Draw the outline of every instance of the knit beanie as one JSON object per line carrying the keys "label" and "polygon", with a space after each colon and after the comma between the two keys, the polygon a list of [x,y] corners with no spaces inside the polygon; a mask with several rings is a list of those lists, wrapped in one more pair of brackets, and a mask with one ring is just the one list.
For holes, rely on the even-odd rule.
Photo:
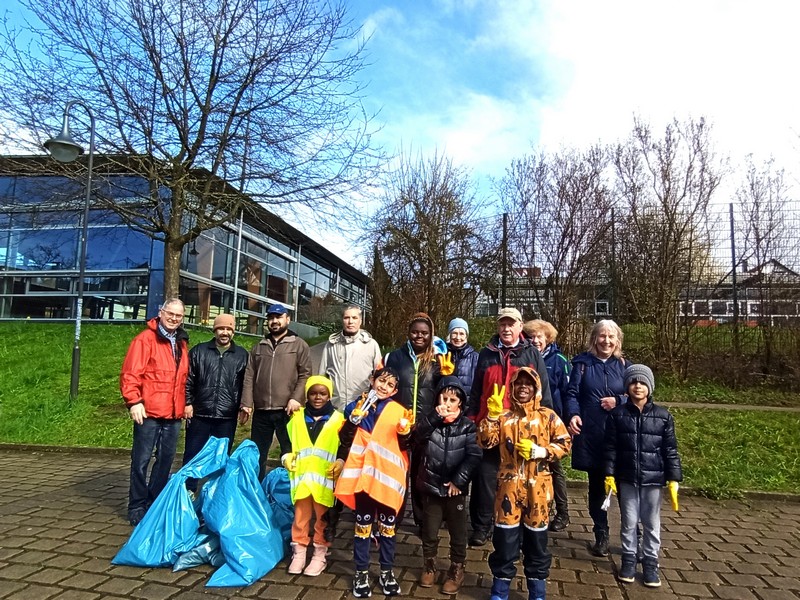
{"label": "knit beanie", "polygon": [[317,385],[322,385],[326,387],[330,396],[334,395],[333,394],[333,383],[331,379],[325,376],[321,375],[311,375],[307,380],[305,386],[305,393],[307,397],[309,391],[312,386]]}
{"label": "knit beanie", "polygon": [[229,314],[219,314],[215,319],[213,325],[213,329],[215,330],[220,327],[227,327],[231,329],[235,329],[235,321],[233,315]]}
{"label": "knit beanie", "polygon": [[469,335],[469,327],[467,323],[464,319],[460,318],[455,318],[450,321],[448,328],[448,336],[455,328],[460,328],[465,330],[467,335]]}
{"label": "knit beanie", "polygon": [[642,364],[634,364],[627,367],[624,373],[624,383],[626,391],[631,384],[635,382],[643,383],[648,387],[650,396],[653,394],[655,385],[653,372],[650,368]]}

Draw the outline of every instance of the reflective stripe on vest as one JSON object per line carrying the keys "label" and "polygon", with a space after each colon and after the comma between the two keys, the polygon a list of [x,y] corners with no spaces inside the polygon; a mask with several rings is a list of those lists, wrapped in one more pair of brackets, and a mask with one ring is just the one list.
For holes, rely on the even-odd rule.
{"label": "reflective stripe on vest", "polygon": [[302,409],[295,412],[288,424],[287,429],[292,445],[292,452],[297,455],[296,470],[290,474],[290,490],[292,502],[310,496],[318,503],[330,507],[334,504],[333,481],[327,477],[327,471],[335,460],[339,444],[338,433],[344,418],[340,412],[334,411],[319,433],[316,442],[312,444],[305,419],[305,411]]}

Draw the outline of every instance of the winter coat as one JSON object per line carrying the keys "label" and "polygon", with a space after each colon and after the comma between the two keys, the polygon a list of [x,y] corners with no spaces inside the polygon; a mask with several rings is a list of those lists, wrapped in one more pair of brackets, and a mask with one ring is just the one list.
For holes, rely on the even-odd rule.
{"label": "winter coat", "polygon": [[415,367],[417,360],[415,355],[408,342],[399,348],[387,354],[384,363],[384,367],[390,367],[396,371],[399,377],[398,388],[398,401],[405,407],[413,410],[416,405],[416,416],[428,413],[433,406],[436,396],[436,390],[441,376],[438,361],[434,359],[423,372],[416,372]]}
{"label": "winter coat", "polygon": [[382,357],[379,345],[367,331],[359,330],[356,334],[349,336],[344,335],[341,331],[331,335],[323,350],[320,365],[320,373],[328,376],[334,383],[331,400],[337,410],[343,411],[346,405],[370,387],[369,379],[373,371],[380,365]]}
{"label": "winter coat", "polygon": [[223,419],[233,419],[237,417],[240,406],[244,377],[249,356],[247,350],[231,341],[230,347],[223,353],[219,352],[214,339],[194,346],[189,352],[189,372],[186,384],[186,406],[192,405],[194,416]]}
{"label": "winter coat", "polygon": [[682,481],[681,461],[678,455],[674,421],[672,416],[666,408],[655,404],[649,397],[647,402],[641,411],[630,401],[618,406],[608,414],[606,421],[605,440],[605,474],[635,486],[664,486],[667,481]]}
{"label": "winter coat", "polygon": [[[475,424],[465,416],[463,411],[464,401],[461,414],[451,423],[446,423],[435,409],[419,418],[414,433],[414,443],[418,451],[423,453],[423,462],[417,476],[416,487],[425,494],[442,497],[448,497],[448,489],[444,484],[451,483],[464,493],[470,480],[482,457],[482,449],[477,445]],[[457,377],[450,376],[442,378],[437,390],[437,397],[445,387],[458,387],[464,391]]]}
{"label": "winter coat", "polygon": [[[511,408],[510,397],[510,381],[517,369],[527,365],[543,375],[546,371],[546,366],[539,352],[526,337],[521,336],[518,344],[512,348],[501,347],[499,343],[499,336],[495,335],[491,339],[487,346],[480,351],[470,394],[467,415],[479,422],[485,417],[487,412],[486,401],[493,392],[494,384],[500,386],[506,386],[506,395],[504,401],[504,408]],[[549,378],[542,378],[542,406],[553,408],[549,382]]]}
{"label": "winter coat", "polygon": [[561,352],[557,344],[553,342],[546,347],[542,353],[542,357],[545,363],[547,370],[553,404],[553,408],[562,420],[564,420],[565,414],[566,395],[569,382],[570,368],[570,362]]}
{"label": "winter coat", "polygon": [[448,350],[451,354],[455,367],[454,375],[459,378],[467,396],[469,398],[477,364],[479,354],[471,345],[466,344],[460,348],[456,348],[448,343]]}
{"label": "winter coat", "polygon": [[[548,526],[550,504],[553,499],[553,488],[549,462],[563,458],[568,454],[571,446],[571,438],[560,418],[552,409],[541,406],[541,384],[535,371],[528,367],[523,367],[536,381],[536,396],[528,403],[520,404],[512,397],[512,408],[501,414],[497,420],[483,419],[478,423],[478,444],[485,449],[499,446],[500,458],[495,499],[495,524],[502,526],[517,526],[522,522],[528,527],[541,530]],[[525,460],[518,453],[515,446],[520,439],[531,439],[535,444],[546,448],[548,455],[542,459]],[[512,377],[512,383],[518,377],[519,369]]]}
{"label": "winter coat", "polygon": [[311,364],[308,344],[294,332],[290,330],[275,345],[270,337],[264,337],[252,348],[245,373],[241,406],[252,407],[258,410],[270,410],[285,409],[289,400],[293,399],[302,405],[305,405],[305,382],[311,374]]}
{"label": "winter coat", "polygon": [[571,463],[573,468],[586,471],[603,468],[604,435],[607,412],[600,404],[601,397],[615,396],[619,405],[625,401],[625,391],[623,373],[629,362],[622,358],[609,357],[605,362],[587,350],[573,358],[569,384],[567,392],[567,423],[576,415],[580,415],[582,422],[581,434],[574,437]]}
{"label": "winter coat", "polygon": [[158,317],[147,321],[147,328],[136,336],[131,343],[122,365],[120,377],[120,390],[127,407],[143,403],[148,418],[183,419],[185,408],[185,394],[189,360],[187,354],[188,336],[182,328],[176,330],[176,355],[173,354],[171,342],[158,329]]}

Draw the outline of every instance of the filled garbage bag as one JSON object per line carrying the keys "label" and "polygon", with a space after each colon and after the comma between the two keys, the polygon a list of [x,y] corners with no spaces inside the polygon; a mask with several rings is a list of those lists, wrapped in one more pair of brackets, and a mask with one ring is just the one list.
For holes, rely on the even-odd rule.
{"label": "filled garbage bag", "polygon": [[180,554],[188,551],[196,546],[200,523],[190,495],[185,486],[186,479],[190,477],[200,479],[224,468],[228,460],[227,449],[228,440],[212,437],[195,457],[170,478],[167,484],[148,510],[141,522],[136,527],[128,540],[113,559],[111,564],[145,567],[161,567],[173,565]]}
{"label": "filled garbage bag", "polygon": [[258,481],[259,459],[258,449],[251,440],[245,440],[232,454],[224,472],[217,482],[214,494],[203,506],[203,514],[208,529],[219,535],[221,548],[225,558],[225,564],[214,573],[206,585],[212,587],[245,586],[255,582],[272,569],[283,558],[283,542],[278,527],[274,525],[274,517],[263,488]]}
{"label": "filled garbage bag", "polygon": [[225,558],[221,550],[219,538],[216,534],[212,533],[205,527],[201,527],[197,539],[197,545],[189,551],[180,555],[174,565],[172,570],[176,572],[205,564],[209,564],[215,567],[222,566],[225,562]]}
{"label": "filled garbage bag", "polygon": [[278,467],[271,470],[265,477],[262,483],[268,501],[274,515],[274,525],[279,528],[284,544],[284,556],[288,553],[291,541],[291,529],[294,518],[294,506],[291,499],[291,487],[288,472],[284,467]]}

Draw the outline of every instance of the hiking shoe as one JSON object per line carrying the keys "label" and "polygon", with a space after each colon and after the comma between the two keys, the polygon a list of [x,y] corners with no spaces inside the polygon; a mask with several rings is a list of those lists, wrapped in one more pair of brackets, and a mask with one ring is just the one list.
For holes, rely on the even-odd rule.
{"label": "hiking shoe", "polygon": [[419,586],[425,588],[429,588],[433,586],[436,580],[437,573],[436,564],[436,558],[426,558],[424,561],[424,566],[419,581]]}
{"label": "hiking shoe", "polygon": [[141,522],[144,517],[146,513],[146,509],[142,508],[137,508],[129,511],[128,515],[128,519],[131,526],[135,527]]}
{"label": "hiking shoe", "polygon": [[379,583],[385,596],[394,596],[400,594],[400,586],[394,575],[392,569],[388,570],[381,570],[379,579]]}
{"label": "hiking shoe", "polygon": [[443,594],[450,594],[450,595],[458,593],[464,581],[465,576],[464,563],[458,563],[452,562],[448,571],[446,579],[441,590]]}
{"label": "hiking shoe", "polygon": [[645,559],[643,562],[643,582],[646,587],[660,587],[661,583],[658,572],[658,564],[656,561]]}
{"label": "hiking shoe", "polygon": [[488,532],[480,530],[475,530],[472,534],[469,540],[469,545],[474,547],[478,547],[482,546],[486,544],[488,539]]}
{"label": "hiking shoe", "polygon": [[366,571],[356,571],[354,577],[352,591],[353,596],[359,598],[367,598],[371,596],[372,592],[369,580],[369,572],[365,570]]}
{"label": "hiking shoe", "polygon": [[633,583],[635,579],[637,560],[636,562],[636,556],[632,554],[623,554],[622,559],[621,566],[618,573],[618,580],[625,583]]}
{"label": "hiking shoe", "polygon": [[600,531],[595,533],[595,544],[588,547],[592,555],[599,557],[606,557],[609,553],[609,535],[607,531]]}
{"label": "hiking shoe", "polygon": [[552,532],[558,532],[562,531],[566,529],[570,523],[570,519],[568,515],[563,513],[558,513],[555,518],[551,521],[548,529]]}

